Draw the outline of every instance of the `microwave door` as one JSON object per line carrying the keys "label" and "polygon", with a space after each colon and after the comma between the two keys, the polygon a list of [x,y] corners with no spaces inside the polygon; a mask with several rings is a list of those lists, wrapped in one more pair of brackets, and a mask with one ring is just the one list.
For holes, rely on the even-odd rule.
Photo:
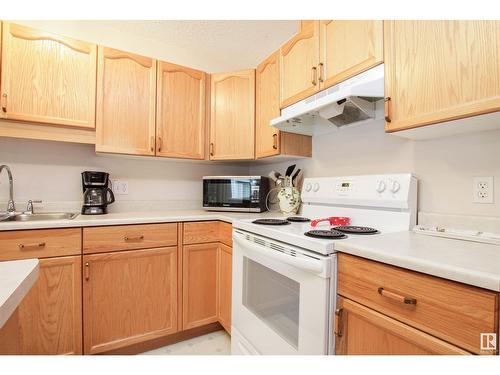
{"label": "microwave door", "polygon": [[209,180],[204,180],[204,206],[209,207],[247,208],[250,208],[250,204],[251,184],[249,179],[211,179]]}

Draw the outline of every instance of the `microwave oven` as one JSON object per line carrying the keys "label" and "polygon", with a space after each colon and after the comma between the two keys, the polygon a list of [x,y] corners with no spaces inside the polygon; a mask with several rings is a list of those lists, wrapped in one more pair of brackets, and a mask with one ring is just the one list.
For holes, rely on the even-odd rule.
{"label": "microwave oven", "polygon": [[207,210],[220,211],[260,212],[267,211],[266,202],[270,186],[270,181],[268,177],[260,176],[205,176],[203,179],[203,208]]}

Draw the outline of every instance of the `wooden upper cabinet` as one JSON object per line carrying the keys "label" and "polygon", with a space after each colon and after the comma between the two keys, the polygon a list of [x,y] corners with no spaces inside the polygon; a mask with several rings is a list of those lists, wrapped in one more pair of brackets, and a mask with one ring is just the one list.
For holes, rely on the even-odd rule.
{"label": "wooden upper cabinet", "polygon": [[229,73],[220,73],[211,75],[211,98],[210,151],[210,159],[215,160],[254,159],[255,101],[255,70],[252,69]]}
{"label": "wooden upper cabinet", "polygon": [[89,255],[84,255],[83,260],[84,354],[94,354],[120,348],[140,342],[168,335],[177,332],[177,285],[177,247],[165,247],[155,249],[137,250]]}
{"label": "wooden upper cabinet", "polygon": [[205,112],[206,74],[200,71],[161,61],[158,63],[157,86],[158,90],[157,101],[157,146],[156,155],[161,156],[192,159],[204,159],[205,131]]}
{"label": "wooden upper cabinet", "polygon": [[97,50],[96,45],[9,23],[4,21],[2,37],[1,92],[1,106],[0,117],[13,120],[90,128],[95,128],[96,82]]}
{"label": "wooden upper cabinet", "polygon": [[96,137],[96,151],[140,155],[155,155],[155,111],[156,89],[156,60],[149,58],[105,47],[99,46],[98,58],[97,114]]}
{"label": "wooden upper cabinet", "polygon": [[500,21],[384,21],[386,116],[386,130],[391,132],[500,110]]}
{"label": "wooden upper cabinet", "polygon": [[277,128],[270,126],[270,121],[280,115],[280,77],[279,50],[270,56],[259,65],[256,70],[256,102],[255,155],[256,159],[278,155],[285,155],[307,157],[312,156],[312,137],[284,132],[280,132]]}
{"label": "wooden upper cabinet", "polygon": [[280,116],[280,77],[279,50],[270,56],[259,65],[256,70],[256,139],[255,148],[256,158],[266,157],[280,154],[279,133],[279,129],[270,126],[270,121],[275,118]]}
{"label": "wooden upper cabinet", "polygon": [[321,89],[327,88],[383,62],[383,21],[363,20],[324,20],[320,22],[320,53],[319,78]]}
{"label": "wooden upper cabinet", "polygon": [[337,305],[336,328],[336,354],[345,355],[420,355],[439,354],[452,355],[471,354],[466,351],[430,335],[350,300],[339,297]]}
{"label": "wooden upper cabinet", "polygon": [[319,21],[301,21],[301,30],[285,44],[280,48],[281,82],[281,108],[286,107],[311,95],[317,91],[319,87],[319,77],[318,72],[319,56]]}

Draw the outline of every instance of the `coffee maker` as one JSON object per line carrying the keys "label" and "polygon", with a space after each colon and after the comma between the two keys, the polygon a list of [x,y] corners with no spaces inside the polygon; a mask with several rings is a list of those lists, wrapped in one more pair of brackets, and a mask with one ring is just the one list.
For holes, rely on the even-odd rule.
{"label": "coffee maker", "polygon": [[107,213],[107,205],[112,203],[116,200],[113,193],[109,186],[110,181],[109,178],[109,174],[105,172],[89,171],[84,171],[82,174],[82,185],[84,194],[83,197],[83,204],[81,212],[84,215],[98,215]]}

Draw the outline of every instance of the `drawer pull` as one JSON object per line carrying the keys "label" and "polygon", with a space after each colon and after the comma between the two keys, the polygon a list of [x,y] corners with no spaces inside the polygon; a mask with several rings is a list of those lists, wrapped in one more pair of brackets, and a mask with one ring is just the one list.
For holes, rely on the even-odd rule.
{"label": "drawer pull", "polygon": [[393,292],[388,291],[381,287],[378,288],[378,293],[383,296],[396,301],[401,302],[405,304],[412,305],[416,305],[417,301],[415,298],[407,297],[398,294]]}
{"label": "drawer pull", "polygon": [[339,308],[335,310],[335,324],[334,333],[337,337],[341,337],[342,335],[341,326],[341,322],[343,310],[342,308]]}
{"label": "drawer pull", "polygon": [[20,244],[18,245],[19,249],[35,248],[40,249],[45,247],[46,245],[46,243],[44,242],[39,242],[41,243],[24,244]]}
{"label": "drawer pull", "polygon": [[140,235],[138,236],[134,236],[128,237],[130,236],[125,236],[124,239],[126,241],[139,241],[144,240],[144,235]]}

